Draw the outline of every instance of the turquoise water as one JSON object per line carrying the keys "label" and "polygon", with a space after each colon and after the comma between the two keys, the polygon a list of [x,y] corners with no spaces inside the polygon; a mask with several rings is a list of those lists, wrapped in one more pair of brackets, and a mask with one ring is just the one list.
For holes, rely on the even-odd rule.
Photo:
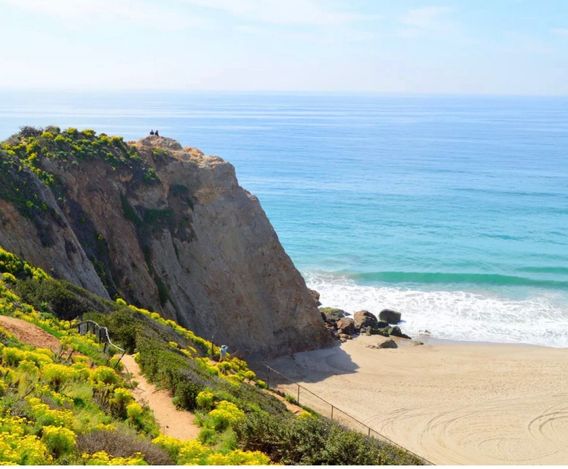
{"label": "turquoise water", "polygon": [[385,306],[401,310],[411,334],[427,328],[436,336],[450,339],[525,342],[568,347],[568,98],[458,97],[380,97],[376,96],[173,94],[25,94],[0,94],[0,138],[6,137],[23,125],[50,125],[87,127],[136,139],[157,127],[161,134],[233,162],[241,184],[258,196],[286,249],[311,286],[321,291],[323,303],[352,310],[364,308],[377,312]]}

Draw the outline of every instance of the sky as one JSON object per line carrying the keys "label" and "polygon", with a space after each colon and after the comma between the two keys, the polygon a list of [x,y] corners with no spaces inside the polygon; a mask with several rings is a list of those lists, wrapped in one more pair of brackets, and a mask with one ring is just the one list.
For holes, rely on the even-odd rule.
{"label": "sky", "polygon": [[193,90],[319,92],[357,92],[423,94],[568,95],[568,0],[175,0],[0,0],[0,89],[139,90]]}

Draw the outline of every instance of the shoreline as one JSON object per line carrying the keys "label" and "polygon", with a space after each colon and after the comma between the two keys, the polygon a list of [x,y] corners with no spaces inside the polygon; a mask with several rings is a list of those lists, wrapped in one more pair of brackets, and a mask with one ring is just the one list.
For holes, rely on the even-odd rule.
{"label": "shoreline", "polygon": [[568,347],[568,291],[516,289],[512,291],[505,289],[488,290],[479,286],[470,288],[464,285],[438,285],[431,289],[428,285],[386,284],[376,283],[367,285],[346,277],[310,272],[303,269],[302,273],[309,288],[319,292],[321,306],[341,309],[350,313],[361,310],[367,310],[378,316],[379,311],[386,308],[402,312],[404,323],[398,324],[404,332],[415,338],[421,330],[429,330],[435,336],[452,341],[534,344],[557,348]]}
{"label": "shoreline", "polygon": [[549,349],[560,350],[568,350],[568,346],[564,346],[546,345],[522,342],[495,342],[476,340],[467,341],[469,340],[448,339],[431,336],[425,336],[420,334],[412,339],[422,341],[426,345],[460,345],[483,346],[496,346],[519,347],[524,348],[524,347]]}
{"label": "shoreline", "polygon": [[[432,338],[423,345],[402,344],[396,349],[373,349],[367,347],[384,340],[381,336],[360,336],[334,347],[271,360],[269,365],[288,376],[311,391],[402,446],[437,464],[562,464],[568,462],[568,349],[535,345],[474,342],[457,342]],[[307,392],[303,403],[325,414],[325,409],[314,399],[310,403]]]}

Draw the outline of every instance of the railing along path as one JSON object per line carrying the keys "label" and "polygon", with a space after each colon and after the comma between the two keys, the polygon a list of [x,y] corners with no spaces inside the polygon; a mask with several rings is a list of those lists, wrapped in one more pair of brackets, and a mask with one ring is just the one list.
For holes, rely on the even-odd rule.
{"label": "railing along path", "polygon": [[78,331],[81,336],[90,333],[95,335],[99,343],[103,344],[103,353],[110,353],[110,350],[115,350],[120,353],[120,357],[112,367],[116,368],[126,353],[126,351],[112,342],[109,335],[108,328],[100,325],[94,321],[90,320],[84,320],[77,325]]}
{"label": "railing along path", "polygon": [[[370,438],[385,442],[403,451],[412,455],[426,465],[433,465],[433,463],[395,442],[349,414],[335,405],[324,399],[305,387],[265,363],[264,366],[266,370],[266,382],[269,388],[279,391],[278,387],[271,379],[271,372],[283,379],[295,388],[295,396],[291,396],[300,404],[312,408],[331,420],[336,422],[349,429],[355,430],[365,434]],[[325,415],[326,409],[329,409],[329,414]]]}

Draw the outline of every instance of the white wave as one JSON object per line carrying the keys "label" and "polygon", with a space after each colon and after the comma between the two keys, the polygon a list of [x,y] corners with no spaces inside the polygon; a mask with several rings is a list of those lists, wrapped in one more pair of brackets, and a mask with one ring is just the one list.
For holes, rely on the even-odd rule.
{"label": "white wave", "polygon": [[388,308],[400,311],[404,320],[403,331],[412,336],[425,329],[431,331],[433,337],[461,341],[477,341],[505,343],[521,343],[561,347],[568,347],[568,297],[563,293],[540,291],[522,299],[509,297],[489,291],[483,293],[446,290],[421,290],[403,287],[360,285],[348,278],[318,273],[308,273],[304,276],[309,287],[319,292],[322,305],[341,308],[351,313],[363,309],[369,310],[377,315],[383,309]]}

